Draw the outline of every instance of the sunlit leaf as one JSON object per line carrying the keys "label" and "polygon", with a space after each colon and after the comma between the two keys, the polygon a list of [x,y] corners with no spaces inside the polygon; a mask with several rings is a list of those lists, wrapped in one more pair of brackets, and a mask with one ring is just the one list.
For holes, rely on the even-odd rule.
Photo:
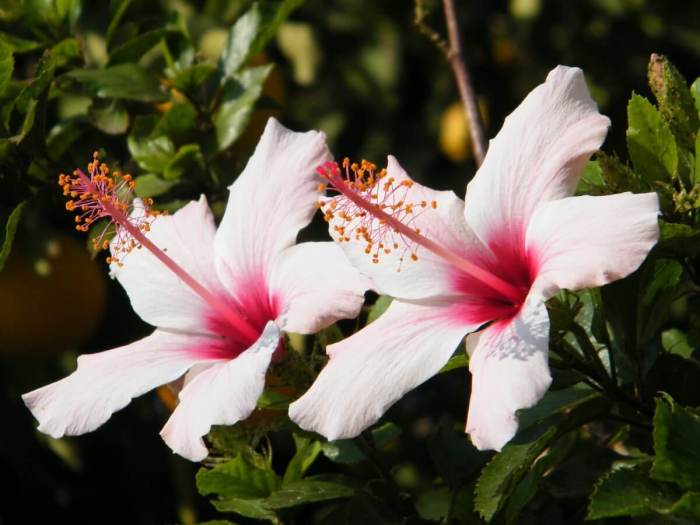
{"label": "sunlit leaf", "polygon": [[14,207],[12,211],[9,215],[5,223],[4,230],[4,235],[1,248],[0,249],[0,271],[2,270],[11,252],[12,247],[17,229],[23,210],[26,205],[26,201],[23,201]]}

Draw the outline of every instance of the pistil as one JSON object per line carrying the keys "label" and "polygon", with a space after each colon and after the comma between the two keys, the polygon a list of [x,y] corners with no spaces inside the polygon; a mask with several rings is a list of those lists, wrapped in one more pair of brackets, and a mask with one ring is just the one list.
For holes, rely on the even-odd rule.
{"label": "pistil", "polygon": [[[457,254],[441,244],[428,238],[421,233],[420,229],[409,226],[395,216],[392,212],[398,209],[405,210],[408,205],[401,201],[401,206],[375,204],[367,195],[375,197],[382,188],[377,188],[381,183],[379,181],[385,177],[385,172],[374,173],[374,166],[368,163],[363,163],[363,169],[359,169],[352,165],[355,176],[354,180],[349,179],[348,164],[347,158],[344,162],[347,178],[343,178],[337,164],[329,163],[318,169],[319,174],[337,191],[356,206],[378,220],[381,225],[389,228],[400,236],[430,251],[466,274],[478,280],[516,304],[522,303],[523,294],[521,290],[494,274]],[[363,170],[367,168],[372,172],[366,177]],[[437,203],[432,202],[431,208],[437,207]],[[417,259],[416,254],[412,253],[411,259]],[[382,185],[393,184],[397,181],[391,181]],[[376,257],[373,262],[379,262]]]}

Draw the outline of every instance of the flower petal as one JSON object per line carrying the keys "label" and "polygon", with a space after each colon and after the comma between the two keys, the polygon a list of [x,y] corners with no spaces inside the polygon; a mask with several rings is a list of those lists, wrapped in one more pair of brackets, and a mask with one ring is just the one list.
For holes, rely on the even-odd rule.
{"label": "flower petal", "polygon": [[364,292],[371,287],[371,282],[363,276],[350,264],[342,250],[337,244],[330,242],[307,242],[290,247],[281,252],[272,266],[270,280],[271,293],[280,298],[283,321],[281,326],[284,331],[307,334],[314,333],[340,319],[353,318],[358,315],[364,301]]}
{"label": "flower petal", "polygon": [[106,422],[113,413],[124,407],[133,399],[156,387],[174,380],[183,375],[193,364],[205,360],[197,354],[197,348],[207,343],[208,337],[192,336],[157,330],[150,335],[129,345],[98,353],[78,356],[78,369],[66,378],[23,395],[24,402],[39,422],[39,430],[56,438],[66,435],[78,435],[94,430]]}
{"label": "flower petal", "polygon": [[328,347],[330,360],[308,391],[289,407],[290,418],[303,428],[320,433],[330,440],[354,437],[379,419],[389,407],[406,393],[436,374],[448,360],[467,331],[473,328],[454,321],[448,314],[451,303],[437,301],[430,305],[420,305],[394,300],[386,312],[375,321],[349,338]]}
{"label": "flower petal", "polygon": [[625,193],[607,196],[584,196],[572,197],[546,203],[536,211],[528,228],[526,240],[528,251],[539,263],[538,277],[534,285],[547,298],[563,288],[574,290],[591,287],[597,287],[626,276],[638,268],[658,239],[659,233],[658,222],[659,206],[657,193],[636,194]]}
{"label": "flower petal", "polygon": [[254,153],[244,170],[230,188],[230,195],[226,210],[215,239],[216,266],[223,283],[234,283],[251,276],[267,275],[269,267],[279,252],[294,244],[299,230],[309,223],[316,209],[319,179],[315,168],[332,158],[325,143],[325,134],[314,131],[303,133],[291,132],[271,117]]}
{"label": "flower petal", "polygon": [[531,294],[518,315],[508,320],[498,321],[477,334],[468,335],[467,349],[471,356],[469,365],[472,376],[471,395],[466,429],[476,447],[481,450],[491,449],[499,451],[516,433],[518,425],[516,410],[533,406],[539,401],[551,384],[551,378],[548,366],[548,343],[549,321],[547,311],[542,298]]}
{"label": "flower petal", "polygon": [[[133,250],[121,260],[123,266],[112,263],[111,270],[128,294],[134,309],[143,320],[157,327],[199,332],[204,332],[204,319],[209,307],[197,294],[148,250],[142,248]],[[213,242],[215,231],[214,219],[204,196],[197,201],[192,201],[172,215],[157,216],[146,236],[196,280],[214,292],[221,288],[215,276]]]}
{"label": "flower petal", "polygon": [[[348,226],[337,216],[329,222],[329,232],[336,242],[342,236],[334,226],[345,226],[345,237],[350,239],[340,243],[352,264],[372,279],[379,293],[405,299],[419,299],[455,293],[452,268],[443,259],[422,247],[418,248],[418,259],[414,261],[404,241],[396,235],[394,239],[388,237],[383,240],[390,253],[379,250],[378,263],[374,263],[372,255],[379,246],[375,247],[369,255],[366,251],[367,242],[351,233],[356,227],[362,225],[373,231],[385,229],[377,218],[367,225],[367,218],[357,218]],[[408,180],[414,182],[399,198],[405,202],[415,204],[416,212],[409,226],[420,229],[423,235],[458,253],[479,249],[480,242],[466,226],[464,219],[464,202],[451,191],[436,191],[413,181],[393,156],[388,156],[387,175],[399,183]],[[384,191],[381,186],[376,189],[381,201]],[[424,210],[418,205],[424,201],[429,205]],[[431,204],[434,200],[437,206],[434,210]]]}
{"label": "flower petal", "polygon": [[257,342],[247,350],[232,360],[219,362],[205,369],[188,381],[179,394],[179,404],[161,431],[162,438],[174,452],[192,461],[201,461],[209,454],[201,436],[208,434],[212,425],[230,425],[247,417],[255,408],[265,384],[265,376],[271,357],[279,343],[280,331],[274,322],[269,322]]}
{"label": "flower petal", "polygon": [[484,162],[467,188],[465,216],[468,223],[483,242],[489,246],[496,236],[520,240],[531,215],[540,203],[572,195],[584,164],[590,156],[603,143],[610,119],[598,113],[597,106],[590,97],[581,69],[559,66],[550,72],[545,82],[534,89],[511,115],[507,117],[501,130],[491,142]]}

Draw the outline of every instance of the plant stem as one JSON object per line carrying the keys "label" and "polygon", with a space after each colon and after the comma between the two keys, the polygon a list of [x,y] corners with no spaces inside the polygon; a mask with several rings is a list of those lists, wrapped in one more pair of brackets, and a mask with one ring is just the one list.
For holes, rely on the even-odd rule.
{"label": "plant stem", "polygon": [[449,43],[446,56],[453,72],[464,108],[472,139],[472,146],[474,157],[477,167],[481,165],[484,159],[486,151],[486,142],[484,136],[483,125],[480,115],[475,94],[468,69],[464,60],[455,8],[453,0],[443,0]]}

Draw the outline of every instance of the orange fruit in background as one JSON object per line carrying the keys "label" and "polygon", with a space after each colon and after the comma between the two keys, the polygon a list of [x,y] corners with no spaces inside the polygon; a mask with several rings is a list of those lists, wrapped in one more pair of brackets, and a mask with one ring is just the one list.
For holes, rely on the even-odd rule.
{"label": "orange fruit in background", "polygon": [[45,241],[41,251],[33,256],[23,253],[16,245],[0,274],[0,354],[22,356],[45,356],[79,348],[96,330],[104,312],[106,299],[106,272],[97,261],[93,260],[82,243],[61,233]]}

